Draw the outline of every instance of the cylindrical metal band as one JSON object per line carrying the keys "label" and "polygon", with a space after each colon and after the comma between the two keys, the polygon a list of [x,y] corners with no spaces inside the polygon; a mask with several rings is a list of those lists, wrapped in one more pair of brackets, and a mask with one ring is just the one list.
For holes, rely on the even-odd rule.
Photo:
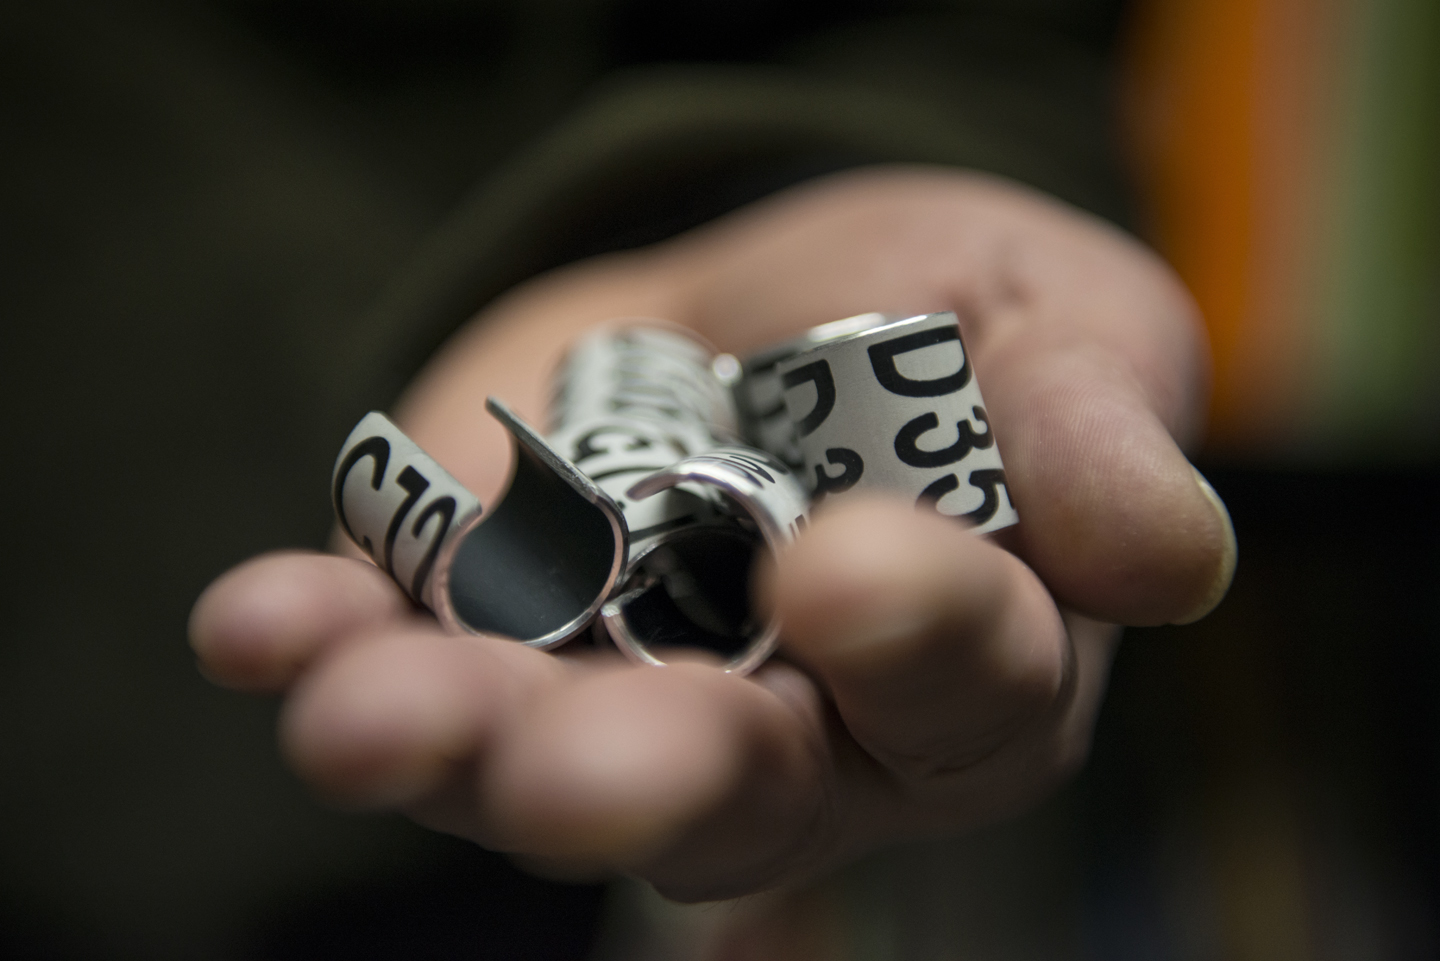
{"label": "cylindrical metal band", "polygon": [[720,511],[730,522],[695,525],[632,547],[625,592],[602,607],[602,618],[614,642],[633,659],[647,664],[663,664],[664,647],[674,647],[677,635],[724,657],[726,671],[744,675],[754,670],[770,656],[778,642],[780,624],[775,618],[761,624],[754,618],[748,596],[752,562],[759,544],[773,551],[792,541],[806,525],[807,499],[802,486],[784,464],[756,449],[731,444],[696,454],[640,481],[627,491],[628,498],[641,501],[670,494],[679,485],[701,485],[708,494],[718,495]]}
{"label": "cylindrical metal band", "polygon": [[795,427],[785,407],[784,390],[778,368],[781,362],[823,343],[847,336],[897,319],[883,313],[871,312],[815,326],[798,337],[766,349],[747,358],[740,365],[740,374],[732,388],[742,438],[748,443],[774,455],[796,470],[804,466]]}
{"label": "cylindrical metal band", "polygon": [[620,326],[613,324],[587,334],[572,346],[556,372],[551,401],[549,437],[580,424],[617,418],[629,424],[647,422],[661,426],[673,434],[709,446],[712,437],[736,438],[735,414],[728,393],[709,370],[714,351],[687,330],[654,319]]}
{"label": "cylindrical metal band", "polygon": [[632,554],[648,540],[689,525],[717,521],[714,503],[697,490],[678,490],[640,502],[626,496],[629,486],[689,455],[714,447],[733,432],[733,413],[727,394],[709,370],[711,351],[693,337],[667,326],[606,327],[577,341],[557,370],[548,443],[564,455],[614,500],[624,516],[630,535]]}
{"label": "cylindrical metal band", "polygon": [[734,415],[728,391],[713,370],[714,352],[687,331],[644,323],[595,331],[576,344],[558,372],[553,430],[548,439],[620,505],[631,535],[623,594],[605,608],[604,623],[618,646],[635,660],[662,664],[662,647],[700,647],[722,656],[731,671],[751,671],[773,650],[779,625],[755,623],[748,605],[749,567],[755,553],[787,540],[805,515],[804,489],[786,467],[757,449],[733,446]]}
{"label": "cylindrical metal band", "polygon": [[790,419],[794,423],[809,485],[816,500],[866,488],[898,492],[945,515],[964,518],[983,534],[1017,523],[994,434],[953,312],[941,312],[901,320],[825,342],[775,364]]}

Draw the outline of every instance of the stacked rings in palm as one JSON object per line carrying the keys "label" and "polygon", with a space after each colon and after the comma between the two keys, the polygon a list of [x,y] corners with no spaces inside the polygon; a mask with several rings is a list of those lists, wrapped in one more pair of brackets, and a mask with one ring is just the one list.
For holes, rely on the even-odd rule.
{"label": "stacked rings in palm", "polygon": [[747,673],[765,660],[776,646],[780,625],[753,616],[748,593],[751,568],[760,551],[773,551],[800,534],[811,502],[865,489],[888,490],[988,532],[1016,522],[996,442],[953,313],[903,319],[871,314],[834,322],[738,363],[678,328],[659,322],[638,322],[592,332],[573,347],[555,375],[549,434],[542,436],[494,398],[486,406],[512,434],[516,465],[505,495],[488,511],[382,414],[371,412],[355,427],[338,456],[331,489],[341,528],[407,591],[452,630],[509,637],[542,649],[602,631],[637,661],[661,665],[679,649],[698,648],[720,658],[730,672]]}

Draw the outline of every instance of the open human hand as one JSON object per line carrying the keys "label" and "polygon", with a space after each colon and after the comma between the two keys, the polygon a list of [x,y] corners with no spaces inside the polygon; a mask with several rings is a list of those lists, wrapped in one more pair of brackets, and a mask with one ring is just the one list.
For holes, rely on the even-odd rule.
{"label": "open human hand", "polygon": [[404,396],[395,419],[444,467],[488,504],[504,489],[511,455],[504,429],[483,413],[485,396],[497,395],[533,423],[542,423],[549,373],[579,332],[615,317],[660,317],[690,326],[721,349],[743,355],[830,320],[876,309],[899,315],[954,309],[983,391],[1021,524],[991,540],[901,502],[873,496],[819,512],[802,538],[757,573],[756,602],[782,618],[782,656],[745,679],[700,661],[639,668],[615,656],[546,654],[501,638],[444,635],[377,567],[355,557],[292,552],[263,555],[226,573],[204,592],[191,617],[191,640],[209,677],[242,690],[286,692],[280,739],[292,766],[319,791],[344,803],[401,809],[422,823],[560,870],[616,870],[642,877],[676,900],[718,899],[806,879],[890,841],[957,832],[1013,813],[1041,798],[1084,762],[1119,626],[1185,622],[1206,614],[1227,590],[1237,552],[1225,508],[1181,452],[1197,435],[1206,381],[1205,353],[1192,302],[1155,256],[1108,225],[1020,187],[981,175],[922,168],[873,168],[813,181],[656,247],[587,261],[535,279],[486,309],[441,351]]}

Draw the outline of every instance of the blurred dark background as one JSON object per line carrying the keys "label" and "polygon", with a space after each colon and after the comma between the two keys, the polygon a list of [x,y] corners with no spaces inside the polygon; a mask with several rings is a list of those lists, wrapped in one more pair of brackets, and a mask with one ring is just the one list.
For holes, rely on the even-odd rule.
{"label": "blurred dark background", "polygon": [[[572,257],[658,239],[809,175],[872,160],[911,159],[979,166],[1010,174],[1133,226],[1113,131],[1111,84],[1126,11],[1119,2],[627,2],[145,2],[8,4],[0,13],[0,392],[7,418],[5,627],[0,652],[0,956],[18,958],[582,958],[594,938],[605,891],[531,880],[497,857],[392,817],[335,813],[313,802],[281,765],[272,742],[276,703],[219,691],[198,675],[183,636],[189,605],[208,581],[241,558],[280,546],[322,546],[330,524],[325,482],[336,447],[360,412],[384,405],[442,335],[508,285]],[[1235,587],[1220,611],[1195,626],[1132,632],[1123,646],[1088,773],[1040,813],[944,850],[984,869],[986,910],[950,945],[890,946],[888,956],[918,961],[970,944],[989,957],[1031,957],[1037,931],[1056,932],[1043,955],[1109,958],[1423,958],[1440,954],[1440,724],[1436,704],[1440,531],[1433,460],[1281,469],[1214,453],[1204,467],[1233,511],[1242,554]],[[672,144],[673,118],[619,125],[689,77],[676,64],[704,71],[707,95],[744,108],[757,97],[750,77],[832,103],[835,89],[903,101],[913,87],[946,132],[894,132],[856,113],[809,127],[780,115]]]}

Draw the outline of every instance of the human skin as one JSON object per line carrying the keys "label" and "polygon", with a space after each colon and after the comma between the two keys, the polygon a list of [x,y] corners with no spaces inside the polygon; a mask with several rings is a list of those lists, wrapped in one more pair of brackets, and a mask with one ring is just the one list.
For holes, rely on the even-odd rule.
{"label": "human skin", "polygon": [[221,576],[196,602],[191,639],[208,676],[234,689],[285,692],[279,739],[292,767],[322,795],[350,805],[400,809],[422,823],[561,872],[626,871],[679,900],[720,899],[807,880],[888,842],[960,832],[1014,814],[1042,798],[1083,764],[1120,626],[1192,621],[1222,598],[1235,566],[1235,541],[1225,510],[1182,453],[1197,441],[1208,376],[1203,338],[1192,302],[1162,261],[1112,226],[1019,186],[980,174],[890,166],[814,180],[653,248],[589,260],[534,279],[484,309],[420,373],[394,412],[401,427],[486,504],[498,498],[509,474],[509,445],[501,426],[482,413],[486,395],[501,397],[531,423],[542,423],[550,371],[580,332],[613,318],[658,317],[688,325],[721,349],[743,355],[830,320],[876,309],[900,314],[955,310],[986,399],[1021,525],[990,539],[897,500],[866,496],[818,513],[803,537],[756,573],[755,601],[782,619],[782,655],[746,679],[701,662],[639,668],[612,656],[554,656],[499,638],[450,636],[409,606],[394,583],[359,557],[290,552],[260,556]]}

